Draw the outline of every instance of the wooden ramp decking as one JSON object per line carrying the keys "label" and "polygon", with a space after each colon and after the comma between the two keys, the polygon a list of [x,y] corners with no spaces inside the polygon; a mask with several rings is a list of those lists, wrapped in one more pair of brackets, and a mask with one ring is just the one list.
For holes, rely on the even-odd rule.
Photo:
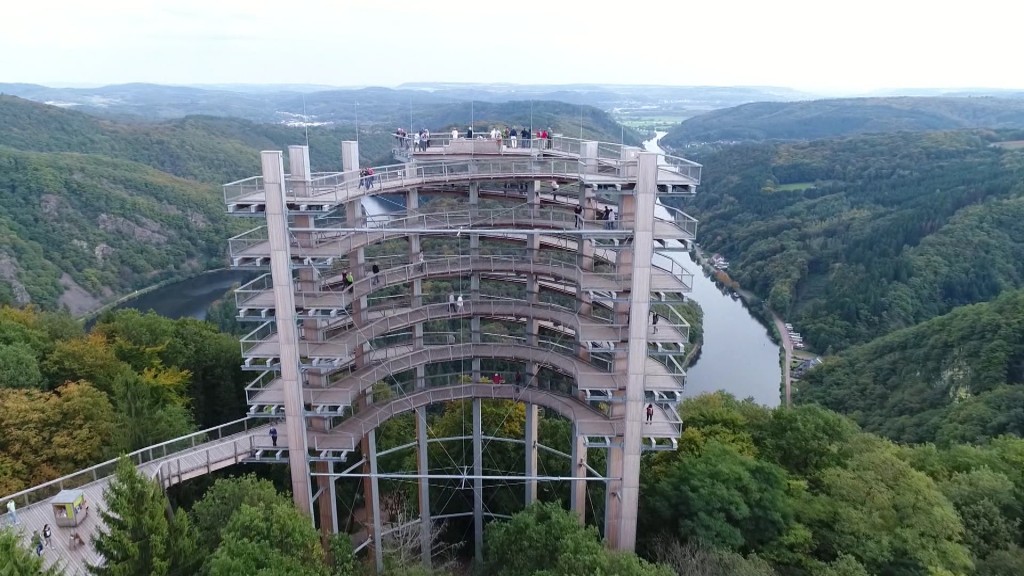
{"label": "wooden ramp decking", "polygon": [[[104,493],[112,476],[108,476],[74,488],[83,491],[89,508],[86,518],[77,527],[60,527],[56,525],[50,497],[15,511],[18,523],[11,528],[22,536],[26,548],[30,548],[33,531],[38,531],[41,537],[44,524],[49,524],[52,530],[51,547],[45,547],[42,556],[46,566],[59,565],[67,576],[86,576],[88,564],[100,564],[103,560],[93,547],[92,540],[98,533],[102,523],[101,512],[105,506]],[[165,487],[242,462],[249,456],[260,437],[268,436],[269,423],[234,435],[203,443],[138,466],[138,470],[144,475],[162,482]],[[77,545],[72,541],[76,533],[85,544]],[[4,525],[10,525],[9,518],[4,517]]]}

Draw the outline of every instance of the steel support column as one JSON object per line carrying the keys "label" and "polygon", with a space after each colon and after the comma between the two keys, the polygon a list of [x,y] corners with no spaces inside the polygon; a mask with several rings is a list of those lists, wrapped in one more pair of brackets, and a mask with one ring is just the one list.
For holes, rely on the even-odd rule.
{"label": "steel support column", "polygon": [[426,407],[420,407],[415,410],[417,425],[417,466],[418,474],[422,475],[418,483],[420,523],[420,541],[422,561],[425,568],[430,569],[432,557],[432,525],[430,508],[429,479],[428,438]]}
{"label": "steel support column", "polygon": [[537,500],[537,481],[533,478],[537,475],[538,465],[538,450],[537,446],[539,411],[539,407],[534,404],[526,404],[525,436],[524,440],[525,458],[525,474],[526,478],[525,487],[525,505],[528,506]]}
{"label": "steel support column", "polygon": [[373,540],[375,564],[377,573],[381,574],[384,570],[384,555],[382,540],[382,528],[380,500],[378,475],[377,451],[375,435],[375,430],[371,430],[367,435],[366,440],[368,447],[367,457],[369,461],[370,473],[370,479],[371,503],[373,519]]}
{"label": "steel support column", "polygon": [[475,558],[478,563],[483,563],[483,482],[482,477],[483,473],[482,450],[482,400],[474,397],[472,405],[473,409],[473,447],[474,469],[473,491],[474,497],[474,532]]}
{"label": "steel support column", "polygon": [[[585,478],[587,474],[587,449],[585,437],[581,435],[574,424],[572,428],[573,435],[571,449],[570,477]],[[586,480],[578,479],[570,481],[570,507],[577,516],[581,524],[585,523],[586,513]]]}

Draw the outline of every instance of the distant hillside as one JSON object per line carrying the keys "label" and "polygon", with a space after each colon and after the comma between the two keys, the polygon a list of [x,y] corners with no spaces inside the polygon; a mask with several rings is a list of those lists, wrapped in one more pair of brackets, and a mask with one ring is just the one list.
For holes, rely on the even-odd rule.
{"label": "distant hillside", "polygon": [[[463,83],[419,83],[402,85],[396,89],[377,87],[347,88],[283,85],[170,86],[138,83],[86,88],[54,88],[30,84],[0,83],[0,94],[8,94],[76,109],[104,117],[164,120],[193,115],[231,116],[261,122],[279,122],[298,119],[305,114],[314,121],[355,125],[384,124],[390,126],[424,125],[438,110],[473,102],[480,104],[532,100],[536,104],[553,101],[593,107],[629,117],[637,115],[665,118],[685,118],[704,111],[758,101],[805,99],[812,95],[776,87],[659,86],[582,84],[560,85],[479,84]],[[461,121],[469,122],[469,113]]]}
{"label": "distant hillside", "polygon": [[811,371],[802,383],[795,397],[799,403],[819,403],[831,409],[848,414],[868,430],[905,442],[975,443],[1004,434],[1024,435],[1024,290],[1003,294],[993,302],[961,307],[946,315],[850,349]]}
{"label": "distant hillside", "polygon": [[836,99],[795,102],[759,102],[708,112],[684,121],[664,137],[663,145],[678,148],[692,143],[778,140],[807,140],[870,133],[885,133],[905,131],[944,130],[970,128],[1024,128],[1024,99],[974,98],[932,98],[901,97],[897,98],[870,98]]}
{"label": "distant hillside", "polygon": [[[0,304],[33,302],[47,308],[67,306],[74,313],[82,313],[131,290],[223,265],[228,238],[249,223],[225,219],[220,184],[259,173],[259,150],[280,149],[306,141],[307,130],[237,119],[196,116],[154,123],[124,123],[9,96],[0,96],[0,190],[0,290]],[[356,137],[354,126],[345,128],[314,126],[307,131],[313,171],[340,171],[340,142]],[[362,125],[358,133],[363,163],[391,164],[392,127]],[[548,102],[533,105],[535,120],[572,135],[578,134],[580,106]],[[600,110],[583,108],[585,136],[639,144],[639,134],[623,129]],[[529,103],[480,105],[480,127],[492,122],[513,123],[530,121]],[[422,122],[433,131],[440,132],[457,122],[461,127],[460,108],[450,104],[438,108]]]}
{"label": "distant hillside", "polygon": [[[125,293],[166,279],[179,278],[225,264],[227,239],[251,223],[226,218],[220,184],[259,173],[259,150],[282,149],[305,140],[304,130],[227,118],[193,117],[155,124],[124,124],[101,119],[78,112],[11,97],[0,97],[0,202],[0,303],[35,303],[47,309],[66,307],[77,315]],[[321,128],[309,130],[313,170],[340,170],[340,141],[354,137],[354,131]],[[391,136],[379,131],[360,134],[361,151],[365,161],[389,162]]]}
{"label": "distant hillside", "polygon": [[[101,119],[75,110],[45,105],[11,96],[0,96],[0,145],[28,151],[93,154],[138,162],[181,177],[219,184],[255,174],[259,168],[258,150],[284,149],[288,146],[305,142],[306,132],[302,129],[270,124],[259,124],[236,118],[190,117],[158,123],[124,123]],[[340,170],[340,141],[355,138],[354,128],[313,127],[308,131],[313,169],[319,171]],[[390,162],[391,137],[380,129],[360,133],[360,152],[364,161],[373,163]]]}
{"label": "distant hillside", "polygon": [[527,100],[497,103],[465,103],[434,107],[420,118],[414,128],[446,129],[457,125],[462,131],[472,121],[478,130],[485,130],[496,125],[504,126],[533,127],[533,131],[550,128],[555,132],[573,138],[579,138],[582,119],[583,137],[609,142],[619,142],[623,139],[625,144],[638,146],[643,142],[644,135],[635,130],[621,126],[608,114],[596,108],[551,101],[533,102]]}
{"label": "distant hillside", "polygon": [[730,262],[729,275],[765,299],[801,331],[813,350],[836,351],[945,313],[958,306],[991,299],[1005,290],[1024,287],[1024,150],[992,146],[994,142],[1024,140],[1024,132],[959,131],[862,136],[793,144],[768,143],[732,146],[700,158],[705,168],[701,192],[684,207],[701,221],[699,239],[706,252],[721,252]]}
{"label": "distant hillside", "polygon": [[0,305],[34,303],[46,309],[66,307],[74,313],[83,313],[120,294],[170,278],[177,278],[222,265],[227,238],[242,227],[242,222],[227,219],[216,187],[177,178],[140,164],[96,156],[62,153],[31,153],[0,147],[0,282]]}

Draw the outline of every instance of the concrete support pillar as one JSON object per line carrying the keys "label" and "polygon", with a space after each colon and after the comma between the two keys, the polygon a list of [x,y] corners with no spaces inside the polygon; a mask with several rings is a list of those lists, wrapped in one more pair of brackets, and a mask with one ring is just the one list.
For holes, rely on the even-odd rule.
{"label": "concrete support pillar", "polygon": [[[360,247],[347,253],[348,267],[357,281],[366,276],[365,253],[364,247]],[[352,317],[357,326],[364,326],[367,321],[366,315],[367,299],[366,295],[353,299],[347,291],[345,301],[351,303]],[[345,203],[346,225],[350,227],[361,227],[366,223],[362,213],[362,207],[360,199]]]}
{"label": "concrete support pillar", "polygon": [[[571,451],[570,476],[584,479],[587,475],[587,449],[585,439],[578,431],[574,424]],[[586,480],[571,480],[570,485],[570,507],[577,516],[581,524],[585,523],[586,513]]]}
{"label": "concrete support pillar", "polygon": [[475,558],[478,563],[483,563],[483,482],[482,478],[483,472],[482,449],[482,401],[478,398],[473,398],[473,447],[474,469],[473,491],[474,495],[474,532]]}
{"label": "concrete support pillar", "polygon": [[[535,317],[529,316],[526,320],[524,328],[525,332],[525,341],[527,346],[537,346],[539,338],[539,331],[540,323]],[[527,289],[526,298],[531,306],[535,305],[539,303],[539,283],[536,276],[531,274],[527,278]],[[538,373],[539,368],[535,362],[527,362],[525,365],[524,381],[527,386],[539,386]]]}
{"label": "concrete support pillar", "polygon": [[420,520],[420,544],[423,564],[428,570],[431,566],[432,544],[431,536],[432,528],[430,505],[429,480],[426,476],[429,472],[427,418],[426,407],[418,407],[415,412],[417,423],[417,472],[421,477],[418,481],[418,493]]}
{"label": "concrete support pillar", "polygon": [[294,283],[291,268],[291,259],[285,193],[283,154],[279,151],[263,151],[261,155],[262,170],[266,199],[266,214],[269,243],[271,252],[270,259],[276,311],[276,325],[280,350],[281,376],[284,393],[285,423],[293,497],[296,507],[303,513],[312,518],[312,495],[307,456],[307,438],[301,387],[302,383],[299,365],[298,342],[298,330],[295,314]]}
{"label": "concrete support pillar", "polygon": [[538,216],[540,204],[540,188],[541,182],[536,180],[528,183],[527,190],[527,203],[531,217],[535,218]]}
{"label": "concrete support pillar", "polygon": [[[419,267],[414,266],[419,262],[420,255],[422,250],[420,235],[414,233],[409,235],[409,255],[408,262],[414,265],[413,272],[414,274],[420,271]],[[419,198],[418,189],[412,188],[407,191],[407,214],[413,214],[419,211]],[[422,279],[416,279],[412,281],[413,294],[411,304],[414,309],[423,305],[422,298]],[[420,330],[422,334],[422,328],[419,324]]]}
{"label": "concrete support pillar", "polygon": [[539,407],[534,404],[526,404],[525,437],[525,474],[526,478],[525,491],[525,505],[528,506],[537,500],[537,481],[533,478],[537,475],[538,465],[538,450],[537,446],[539,414]]}
{"label": "concrete support pillar", "polygon": [[358,184],[358,172],[360,165],[358,141],[342,141],[341,146],[342,166],[342,170],[347,173],[344,178],[346,182]]}
{"label": "concrete support pillar", "polygon": [[633,550],[635,546],[644,401],[644,388],[650,301],[651,266],[654,240],[653,234],[657,176],[657,155],[653,153],[639,153],[638,158],[639,169],[635,194],[635,220],[630,282],[629,335],[625,390],[620,391],[624,401],[620,406],[624,413],[624,430],[620,457],[613,457],[614,449],[609,452],[609,463],[616,462],[617,468],[609,476],[622,478],[618,483],[617,498],[610,489],[607,507],[612,510],[613,500],[621,498],[621,504],[610,519],[615,526],[608,544],[619,550]]}
{"label": "concrete support pillar", "polygon": [[479,182],[472,182],[469,184],[468,195],[470,214],[471,221],[477,217],[479,212]]}
{"label": "concrete support pillar", "polygon": [[[473,300],[480,300],[480,294],[481,277],[479,272],[472,272],[470,275],[470,291],[469,298]],[[470,234],[470,256],[474,261],[478,261],[480,257],[480,249],[481,241],[480,234]]]}
{"label": "concrete support pillar", "polygon": [[620,160],[624,161],[620,165],[620,176],[631,179],[637,177],[638,173],[638,159],[641,149],[637,147],[623,146],[620,153]]}
{"label": "concrete support pillar", "polygon": [[382,574],[384,570],[384,564],[382,538],[382,525],[379,488],[377,458],[377,451],[375,435],[375,430],[371,430],[366,437],[366,443],[368,447],[367,456],[369,461],[370,473],[371,510],[373,519],[373,536],[374,556],[377,574]]}

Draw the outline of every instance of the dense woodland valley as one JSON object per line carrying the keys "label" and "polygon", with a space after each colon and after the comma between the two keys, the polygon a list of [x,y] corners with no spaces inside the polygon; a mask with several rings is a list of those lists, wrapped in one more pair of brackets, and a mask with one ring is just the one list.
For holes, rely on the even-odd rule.
{"label": "dense woodland valley", "polygon": [[[729,275],[804,332],[809,347],[826,358],[799,383],[793,408],[770,409],[720,393],[690,399],[679,408],[685,425],[678,450],[643,456],[637,554],[605,551],[594,527],[603,523],[603,486],[588,483],[587,529],[566,512],[568,484],[542,483],[539,504],[522,511],[522,488],[487,484],[487,510],[513,517],[487,525],[481,575],[1004,576],[1024,574],[1024,147],[1024,123],[1017,119],[1020,100],[902,99],[897,104],[855,100],[763,105],[774,122],[806,123],[806,130],[765,128],[746,105],[686,121],[667,142],[705,165],[703,185],[683,207],[700,220],[700,247],[730,259]],[[133,311],[107,312],[86,330],[73,316],[136,288],[223,265],[226,239],[244,224],[225,218],[218,184],[257,173],[257,150],[304,142],[303,130],[230,118],[189,117],[152,123],[116,121],[0,96],[0,329],[0,496],[146,446],[244,415],[244,382],[231,302],[211,308],[210,321],[172,320]],[[286,471],[280,466],[242,465],[162,492],[122,460],[109,498],[108,527],[95,544],[109,561],[97,574],[246,574],[353,575],[369,570],[342,535],[325,541],[291,505]],[[386,556],[387,574],[469,574],[465,521],[454,519],[436,529],[433,571],[419,566],[418,535],[392,539]],[[493,103],[491,121],[517,123],[539,113],[567,135],[579,130],[579,105]],[[314,170],[338,170],[339,141],[356,136],[350,125],[309,129]],[[482,425],[496,436],[522,437],[526,414],[518,403],[485,402]],[[0,558],[18,574],[50,574],[11,532],[0,532]],[[429,428],[435,437],[459,436],[466,422],[467,403],[431,407]],[[621,129],[604,111],[585,109],[585,133],[604,140],[638,142],[642,135]],[[472,457],[462,440],[431,444],[431,468],[456,474]],[[367,162],[388,162],[390,124],[360,127],[361,151]],[[456,512],[472,506],[457,480],[431,489],[432,505]],[[570,423],[547,414],[540,423],[540,442],[568,452]],[[377,435],[381,450],[404,443],[415,433],[409,416],[390,420]],[[495,468],[522,472],[523,447],[506,443],[487,448]],[[415,509],[416,485],[393,480],[381,483],[399,513]],[[359,510],[363,490],[356,482],[338,482],[339,510]],[[380,460],[385,470],[415,469],[415,453],[400,450]],[[542,452],[540,470],[567,474],[567,460]],[[464,122],[454,113],[428,125],[432,130]],[[590,451],[590,465],[602,470],[604,452]],[[354,513],[345,531],[361,529]],[[939,109],[947,124],[932,123]]]}

